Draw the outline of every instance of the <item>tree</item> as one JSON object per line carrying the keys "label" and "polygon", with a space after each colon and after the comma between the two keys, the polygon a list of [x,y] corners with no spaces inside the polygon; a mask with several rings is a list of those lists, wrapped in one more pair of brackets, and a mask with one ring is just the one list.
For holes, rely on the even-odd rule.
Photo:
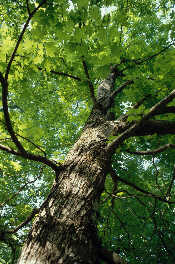
{"label": "tree", "polygon": [[175,109],[174,104],[175,93],[174,86],[174,2],[169,0],[149,1],[107,0],[62,0],[18,1],[0,1],[1,24],[0,31],[1,48],[0,53],[0,79],[2,90],[1,100],[2,104],[0,124],[1,185],[0,200],[1,217],[0,222],[0,238],[1,242],[0,257],[1,263],[43,263],[85,263],[174,263],[175,257],[173,246],[175,229],[173,216],[175,199],[174,181],[175,177],[174,160]]}

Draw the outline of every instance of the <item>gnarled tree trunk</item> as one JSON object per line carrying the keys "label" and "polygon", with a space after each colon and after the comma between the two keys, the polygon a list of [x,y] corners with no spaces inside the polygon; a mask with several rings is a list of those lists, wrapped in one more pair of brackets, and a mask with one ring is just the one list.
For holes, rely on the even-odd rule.
{"label": "gnarled tree trunk", "polygon": [[[60,172],[60,168],[42,157],[36,157],[30,154],[30,159],[42,161],[52,167],[56,172],[56,178],[51,191],[48,197],[41,207],[32,229],[23,248],[18,264],[93,264],[101,263],[100,259],[104,259],[107,263],[114,264],[125,263],[119,256],[103,249],[97,236],[97,230],[94,219],[94,215],[99,198],[104,188],[105,177],[108,171],[112,172],[110,166],[110,160],[113,153],[127,138],[134,136],[139,136],[150,135],[154,133],[162,134],[175,133],[175,125],[173,121],[150,120],[150,118],[167,110],[166,104],[172,100],[175,96],[175,89],[165,98],[153,106],[147,114],[139,121],[128,122],[125,114],[115,121],[109,120],[110,109],[112,105],[114,97],[126,86],[134,81],[127,81],[113,92],[114,82],[118,75],[116,68],[114,65],[108,78],[99,85],[98,95],[96,99],[92,90],[91,95],[94,105],[92,111],[80,137],[68,154]],[[119,135],[110,143],[108,140],[110,135]],[[140,104],[139,102],[133,107],[137,108]],[[91,89],[91,83],[88,83]]]}
{"label": "gnarled tree trunk", "polygon": [[96,205],[100,195],[104,188],[104,183],[110,157],[106,152],[107,139],[112,128],[109,122],[105,120],[105,116],[98,110],[93,110],[81,136],[70,151],[67,156],[62,170],[57,177],[49,196],[42,206],[39,214],[29,235],[26,243],[23,248],[18,264],[29,264],[72,263],[80,264],[100,263],[99,259],[100,245],[97,236],[97,230],[93,218]]}

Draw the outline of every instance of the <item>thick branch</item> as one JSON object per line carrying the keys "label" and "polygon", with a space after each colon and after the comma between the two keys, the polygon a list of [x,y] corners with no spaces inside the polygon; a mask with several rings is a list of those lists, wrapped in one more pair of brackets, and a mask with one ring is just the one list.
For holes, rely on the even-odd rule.
{"label": "thick branch", "polygon": [[87,65],[84,59],[82,61],[85,74],[87,78],[88,83],[90,91],[91,98],[93,102],[94,105],[97,105],[97,101],[94,93],[94,88],[92,82],[91,82],[89,74]]}
{"label": "thick branch", "polygon": [[8,108],[8,99],[7,101],[8,95],[8,83],[6,79],[1,75],[1,79],[0,79],[2,86],[2,100],[3,108],[5,123],[7,130],[8,131],[10,135],[12,140],[17,147],[18,149],[21,153],[25,153],[26,152],[22,145],[15,134],[14,130],[13,129],[9,113]]}
{"label": "thick branch", "polygon": [[116,96],[117,95],[127,86],[134,83],[134,81],[132,80],[127,80],[125,83],[120,86],[117,90],[113,91],[113,93],[111,95],[111,99],[114,99]]}
{"label": "thick branch", "polygon": [[143,119],[144,120],[149,118],[153,116],[154,115],[159,114],[161,110],[162,109],[175,98],[175,88],[169,95],[153,106],[148,113],[148,114],[145,115]]}
{"label": "thick branch", "polygon": [[175,123],[174,121],[158,120],[145,120],[145,121],[136,127],[135,131],[133,131],[132,136],[142,136],[151,135],[156,133],[159,135],[171,134],[175,134]]}
{"label": "thick branch", "polygon": [[5,79],[1,73],[0,76],[0,80],[2,87],[2,99],[3,109],[5,121],[6,126],[9,133],[12,139],[12,140],[15,144],[20,152],[24,154],[26,152],[22,145],[18,139],[15,134],[12,126],[8,109],[8,99],[7,101],[8,95],[8,77],[12,63],[14,59],[19,46],[22,40],[24,34],[28,26],[30,21],[39,8],[47,1],[45,0],[43,0],[38,6],[38,7],[33,10],[30,14],[22,30],[15,47],[11,56],[8,64],[6,70],[5,77]]}
{"label": "thick branch", "polygon": [[31,13],[29,5],[29,0],[26,0],[26,5],[29,16],[30,16]]}
{"label": "thick branch", "polygon": [[166,106],[160,109],[157,109],[157,110],[155,114],[156,115],[170,113],[175,113],[175,107],[173,106],[167,106],[166,108]]}
{"label": "thick branch", "polygon": [[2,150],[8,153],[13,154],[13,155],[22,157],[30,160],[40,162],[52,168],[53,170],[59,172],[57,171],[61,170],[61,166],[59,165],[57,165],[53,162],[45,157],[39,155],[35,155],[30,153],[25,152],[25,153],[18,152],[7,146],[0,144],[0,150]]}
{"label": "thick branch", "polygon": [[33,10],[30,14],[25,24],[17,42],[13,52],[6,69],[5,77],[5,79],[1,73],[0,74],[0,80],[2,87],[2,99],[4,115],[5,120],[5,124],[14,144],[16,145],[19,151],[16,151],[6,146],[2,145],[0,145],[0,149],[9,153],[29,159],[34,161],[38,161],[43,163],[49,166],[54,170],[58,170],[59,167],[54,163],[46,158],[39,155],[34,155],[30,153],[27,153],[27,152],[22,145],[15,134],[15,133],[12,126],[8,109],[8,99],[7,101],[8,93],[8,84],[7,79],[8,81],[8,75],[10,71],[11,66],[15,56],[18,48],[25,32],[28,26],[31,19],[40,7],[45,3],[46,3],[46,0],[42,0],[38,7]]}
{"label": "thick branch", "polygon": [[[116,124],[116,127],[114,132],[115,134],[116,135],[120,133],[121,133],[119,136],[110,143],[107,146],[107,151],[112,154],[124,141],[125,140],[132,136],[142,136],[151,135],[156,133],[159,135],[171,134],[175,134],[175,122],[171,121],[159,120],[143,120],[143,119],[140,121],[133,121],[130,125],[127,121],[125,122],[121,121],[120,123],[120,119]],[[122,126],[121,123],[121,122],[122,122]]]}
{"label": "thick branch", "polygon": [[167,144],[165,145],[153,150],[143,151],[130,151],[129,149],[125,151],[128,152],[129,154],[142,155],[154,155],[158,153],[160,153],[169,148],[175,148],[175,144]]}

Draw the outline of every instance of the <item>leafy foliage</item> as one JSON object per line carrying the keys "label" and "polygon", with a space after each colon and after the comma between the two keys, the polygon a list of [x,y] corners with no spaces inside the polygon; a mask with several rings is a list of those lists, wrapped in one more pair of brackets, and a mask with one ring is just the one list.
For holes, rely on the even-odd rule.
{"label": "leafy foliage", "polygon": [[[133,80],[133,84],[125,88],[115,100],[113,108],[116,118],[127,112],[129,122],[140,119],[147,114],[149,109],[172,91],[175,83],[174,79],[175,53],[173,45],[175,30],[174,1],[168,0],[133,0],[71,0],[48,0],[37,11],[30,20],[28,27],[19,44],[10,69],[8,79],[9,85],[8,108],[12,124],[16,135],[26,150],[35,155],[42,155],[58,163],[63,161],[67,152],[79,136],[92,107],[92,102],[89,90],[87,77],[83,69],[82,60],[86,61],[90,77],[96,91],[99,83],[108,75],[110,66],[117,63],[124,72],[125,76],[119,77],[116,82],[116,87],[120,86],[124,81]],[[175,263],[175,254],[173,249],[175,228],[174,221],[174,204],[168,201],[175,201],[174,174],[174,150],[170,149],[152,156],[137,156],[130,152],[155,149],[165,144],[174,144],[174,136],[161,136],[155,135],[129,139],[117,151],[113,158],[112,166],[114,170],[125,182],[119,180],[116,189],[110,175],[106,178],[106,188],[102,195],[99,210],[100,214],[98,224],[99,234],[105,246],[116,251],[126,258],[129,263]],[[27,161],[20,157],[1,151],[0,160],[0,263],[16,263],[20,248],[31,226],[31,222],[20,229],[5,236],[3,230],[13,230],[30,216],[34,208],[39,207],[49,192],[54,178],[52,170],[48,167],[35,161]],[[0,73],[5,73],[17,42],[19,38],[21,30],[34,9],[43,1],[36,0],[26,1],[0,0]],[[7,130],[3,113],[1,95],[0,100],[0,142],[9,148],[17,149]],[[158,118],[174,121],[174,113],[168,113]],[[130,108],[144,98],[146,98],[140,107],[135,110]],[[136,188],[137,186],[155,195],[149,195]],[[175,105],[173,100],[168,106]],[[159,200],[161,196],[164,201]]]}

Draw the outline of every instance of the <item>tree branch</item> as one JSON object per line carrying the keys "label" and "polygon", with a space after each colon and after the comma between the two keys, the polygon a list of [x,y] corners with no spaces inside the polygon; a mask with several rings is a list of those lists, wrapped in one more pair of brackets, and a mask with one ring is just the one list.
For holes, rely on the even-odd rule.
{"label": "tree branch", "polygon": [[29,223],[32,219],[39,211],[40,210],[36,208],[34,209],[33,210],[30,216],[28,216],[26,220],[18,225],[16,228],[9,230],[6,231],[6,233],[10,234],[14,234],[15,233]]}
{"label": "tree branch", "polygon": [[63,76],[74,79],[74,80],[81,81],[81,78],[78,77],[67,73],[54,71],[55,70],[52,70],[49,72],[54,74]]}
{"label": "tree branch", "polygon": [[140,192],[144,193],[145,194],[149,197],[155,198],[163,202],[170,204],[175,204],[175,201],[170,201],[165,198],[162,197],[152,193],[152,192],[147,191],[141,188],[133,183],[129,182],[129,181],[122,178],[117,175],[116,176],[116,180],[120,181],[125,184],[135,189]]}
{"label": "tree branch", "polygon": [[12,63],[14,59],[19,46],[22,40],[24,34],[30,22],[30,21],[34,15],[43,4],[46,3],[47,0],[42,0],[40,4],[31,12],[20,34],[17,42],[10,59],[8,64],[7,67],[5,75],[5,79],[7,82],[8,78],[8,77]]}
{"label": "tree branch", "polygon": [[7,101],[8,95],[8,77],[12,63],[16,54],[18,48],[25,32],[28,26],[31,19],[37,11],[47,0],[43,0],[38,6],[38,7],[33,10],[30,14],[22,30],[17,42],[6,69],[5,77],[4,78],[1,72],[0,75],[0,80],[2,87],[2,99],[4,115],[6,128],[10,135],[12,140],[18,149],[20,151],[16,151],[8,147],[1,144],[0,145],[0,149],[14,155],[29,159],[30,160],[41,162],[49,166],[56,171],[58,171],[60,167],[58,166],[54,163],[46,158],[39,155],[34,155],[26,151],[18,139],[13,129],[8,109],[8,99]]}
{"label": "tree branch", "polygon": [[108,153],[113,154],[115,152],[116,148],[120,146],[124,141],[125,140],[132,136],[142,136],[151,135],[156,133],[160,135],[171,134],[175,134],[175,122],[171,121],[161,120],[146,120],[142,119],[141,121],[134,121],[130,123],[126,122],[128,121],[119,120],[116,122],[115,129],[113,135],[117,135],[120,134],[119,136],[110,143],[108,144],[106,149]]}
{"label": "tree branch", "polygon": [[26,0],[26,5],[29,16],[31,15],[31,12],[29,6],[29,0]]}
{"label": "tree branch", "polygon": [[170,183],[167,190],[166,197],[168,200],[170,198],[171,190],[173,186],[175,179],[175,164],[174,166],[173,175]]}
{"label": "tree branch", "polygon": [[12,140],[15,144],[20,152],[24,154],[26,152],[22,145],[18,139],[15,134],[12,126],[8,109],[8,99],[7,101],[8,95],[8,76],[14,59],[19,46],[22,40],[24,34],[28,26],[30,21],[39,8],[47,1],[45,0],[43,0],[38,6],[38,7],[33,10],[30,14],[20,34],[15,47],[11,56],[5,72],[5,77],[3,77],[2,73],[0,76],[0,81],[2,85],[2,100],[4,116],[7,129],[12,139]]}
{"label": "tree branch", "polygon": [[[174,42],[170,44],[169,45],[158,52],[152,55],[145,58],[141,58],[133,60],[127,60],[126,58],[126,62],[132,62],[137,65],[139,65],[143,64],[143,63],[151,60],[155,57],[156,57],[164,52],[170,48],[174,43]],[[123,72],[129,68],[133,67],[132,66],[128,66],[126,67],[121,71]]]}
{"label": "tree branch", "polygon": [[132,80],[127,80],[125,83],[120,86],[117,90],[113,91],[113,92],[110,97],[111,97],[111,100],[115,98],[117,94],[118,94],[127,86],[134,83],[134,81]]}
{"label": "tree branch", "polygon": [[168,96],[164,98],[159,102],[152,107],[148,113],[148,114],[145,115],[143,119],[144,120],[149,118],[152,117],[152,116],[157,114],[160,113],[161,109],[162,109],[175,98],[175,88]]}
{"label": "tree branch", "polygon": [[46,156],[46,152],[38,145],[33,142],[29,139],[25,137],[20,135],[21,134],[16,133],[17,135],[30,143],[44,154],[45,158]]}
{"label": "tree branch", "polygon": [[130,154],[141,155],[154,155],[158,153],[160,153],[169,148],[175,148],[175,144],[167,144],[165,145],[153,150],[143,151],[131,151],[128,149],[125,151]]}
{"label": "tree branch", "polygon": [[82,61],[85,74],[86,75],[89,87],[91,98],[93,102],[94,106],[97,105],[97,101],[94,93],[94,88],[92,82],[91,82],[89,74],[87,65],[84,59]]}
{"label": "tree branch", "polygon": [[8,153],[12,154],[16,156],[22,157],[30,160],[40,162],[50,167],[55,171],[57,172],[62,169],[62,166],[61,165],[57,165],[53,162],[45,157],[39,155],[35,155],[27,152],[24,153],[18,152],[7,146],[0,144],[0,150],[2,150]]}
{"label": "tree branch", "polygon": [[144,58],[136,59],[137,60],[132,60],[135,64],[139,65],[145,62],[149,61],[155,57],[156,57],[161,54],[168,49],[174,44],[174,42],[170,44],[169,45],[158,52],[148,57]]}

